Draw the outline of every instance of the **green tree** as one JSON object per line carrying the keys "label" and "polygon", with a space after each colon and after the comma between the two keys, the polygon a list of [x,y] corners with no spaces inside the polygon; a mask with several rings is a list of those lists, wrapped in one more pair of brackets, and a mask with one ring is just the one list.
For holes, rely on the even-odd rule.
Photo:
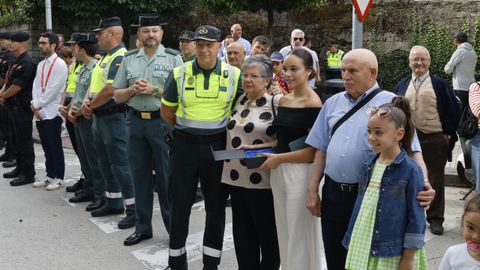
{"label": "green tree", "polygon": [[25,9],[26,1],[22,0],[0,0],[0,27],[7,26],[13,23],[25,23],[31,20],[25,15]]}
{"label": "green tree", "polygon": [[267,0],[263,1],[253,0],[241,0],[237,1],[225,0],[200,0],[200,3],[213,13],[224,14],[229,15],[241,11],[248,11],[252,12],[265,11],[267,14],[268,24],[267,22],[268,29],[272,29],[274,18],[274,11],[281,12],[289,11],[301,8],[306,8],[323,4],[327,2],[327,0],[298,0],[294,1],[288,0]]}

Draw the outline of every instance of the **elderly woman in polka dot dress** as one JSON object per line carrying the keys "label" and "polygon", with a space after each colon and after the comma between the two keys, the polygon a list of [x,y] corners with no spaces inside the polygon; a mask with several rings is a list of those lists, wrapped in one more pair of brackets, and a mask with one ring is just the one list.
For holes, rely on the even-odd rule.
{"label": "elderly woman in polka dot dress", "polygon": [[[270,187],[270,170],[248,169],[244,160],[226,160],[223,169],[222,182],[228,185],[231,196],[233,219],[233,234],[237,261],[240,270],[271,269],[279,269],[280,260],[275,221],[272,191]],[[272,64],[269,58],[262,55],[248,57],[242,68],[242,83],[245,93],[239,98],[227,127],[227,149],[245,148],[253,148],[257,145],[267,146],[275,144],[276,137],[272,122],[274,118],[274,108],[278,103],[279,96],[272,96],[265,92],[272,80]]]}

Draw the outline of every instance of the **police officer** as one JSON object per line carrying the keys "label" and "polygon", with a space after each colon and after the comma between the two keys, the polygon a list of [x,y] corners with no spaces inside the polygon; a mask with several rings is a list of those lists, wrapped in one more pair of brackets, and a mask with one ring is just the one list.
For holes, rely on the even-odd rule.
{"label": "police officer", "polygon": [[327,62],[326,79],[341,78],[341,68],[342,60],[344,53],[344,51],[340,50],[336,44],[330,44],[328,50],[326,54],[327,58]]}
{"label": "police officer", "polygon": [[92,71],[97,61],[94,57],[97,47],[97,41],[94,33],[78,33],[74,38],[74,42],[71,47],[77,60],[83,63],[76,80],[76,87],[72,101],[70,105],[67,117],[70,122],[74,123],[75,137],[77,145],[77,150],[82,170],[85,176],[81,191],[77,192],[75,196],[68,200],[74,203],[92,201],[86,208],[87,211],[92,211],[101,207],[105,201],[105,183],[102,178],[94,142],[94,138],[92,130],[92,119],[85,118],[82,114],[81,106],[85,97],[90,84]]}
{"label": "police officer", "polygon": [[99,60],[92,71],[89,95],[90,100],[86,99],[83,104],[83,115],[87,118],[94,114],[92,127],[102,175],[106,185],[106,201],[105,205],[91,212],[91,216],[98,217],[124,213],[123,201],[126,207],[126,217],[119,222],[118,227],[122,229],[133,227],[135,223],[135,201],[130,169],[127,156],[125,106],[116,104],[113,98],[113,90],[112,83],[126,51],[122,44],[123,30],[120,20],[117,16],[100,21],[98,28],[94,30],[100,47],[106,50],[106,54]]}
{"label": "police officer", "polygon": [[[143,240],[152,237],[152,230],[153,190],[156,185],[160,204],[160,208],[165,226],[169,232],[169,213],[167,187],[167,174],[168,146],[163,138],[170,136],[171,127],[161,119],[160,113],[161,97],[163,92],[165,80],[173,68],[183,64],[181,57],[176,51],[164,48],[161,44],[163,33],[162,26],[167,24],[160,16],[152,14],[139,15],[137,24],[131,26],[138,27],[137,36],[143,45],[141,49],[132,50],[126,54],[114,81],[113,86],[116,90],[114,96],[116,103],[127,102],[129,110],[127,117],[128,148],[130,164],[132,172],[135,192],[136,212],[136,231],[126,239],[123,244],[127,246],[136,244]],[[155,171],[155,178],[151,174],[153,167]]]}
{"label": "police officer", "polygon": [[16,57],[6,74],[5,84],[0,92],[0,104],[5,104],[5,101],[13,101],[13,122],[17,155],[17,164],[14,170],[4,175],[8,178],[16,178],[11,181],[9,185],[16,186],[33,183],[35,174],[34,165],[34,154],[32,132],[32,127],[33,113],[31,109],[32,91],[32,86],[36,73],[36,67],[28,53],[28,42],[30,35],[26,32],[15,32],[10,35],[11,44],[10,47],[11,51]]}
{"label": "police officer", "polygon": [[212,26],[201,26],[196,29],[195,37],[197,56],[195,61],[187,62],[183,65],[174,69],[167,79],[162,99],[161,116],[168,123],[175,126],[173,143],[170,147],[169,196],[171,214],[169,252],[169,266],[173,269],[187,269],[187,258],[185,244],[188,233],[188,229],[190,210],[194,200],[198,181],[200,179],[202,191],[205,199],[206,218],[203,248],[203,257],[204,269],[216,269],[220,261],[223,239],[225,220],[225,206],[227,194],[226,187],[221,183],[222,163],[214,160],[211,149],[219,150],[225,149],[226,141],[225,127],[235,100],[243,91],[240,84],[240,70],[221,61],[217,57],[220,47],[221,34],[220,30]]}
{"label": "police officer", "polygon": [[[0,162],[5,162],[3,167],[11,167],[11,165],[16,166],[15,157],[15,149],[13,127],[9,124],[12,122],[11,117],[13,117],[13,104],[10,102],[6,102],[4,106],[0,106],[0,132],[3,137],[2,139],[5,143],[5,152],[0,157]],[[4,85],[5,81],[6,74],[9,68],[15,59],[15,55],[10,51],[11,40],[10,42],[10,32],[0,32],[0,46],[2,50],[2,56],[0,59],[0,89]]]}
{"label": "police officer", "polygon": [[[65,124],[71,142],[74,150],[78,157],[78,150],[77,141],[75,135],[74,124],[68,119],[67,114],[72,102],[73,98],[75,94],[77,77],[83,65],[82,61],[79,60],[77,56],[78,50],[77,52],[78,46],[74,46],[77,44],[76,40],[78,37],[79,33],[76,32],[72,34],[71,39],[65,42],[71,50],[74,57],[74,62],[70,64],[67,82],[63,104],[59,109],[60,113],[65,119],[66,117]],[[81,190],[83,182],[83,176],[75,184],[70,186],[66,187],[66,192],[76,192]],[[83,166],[81,169],[83,175]],[[59,38],[61,34],[58,34]]]}
{"label": "police officer", "polygon": [[195,35],[195,32],[187,30],[183,30],[180,34],[178,38],[179,44],[179,50],[180,48],[182,58],[184,62],[191,61],[195,59],[195,47],[196,47],[194,39]]}

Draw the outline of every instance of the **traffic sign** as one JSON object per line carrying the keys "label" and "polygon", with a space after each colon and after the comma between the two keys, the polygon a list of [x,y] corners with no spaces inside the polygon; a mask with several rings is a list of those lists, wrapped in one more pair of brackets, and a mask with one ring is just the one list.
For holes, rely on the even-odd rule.
{"label": "traffic sign", "polygon": [[356,10],[358,18],[362,22],[364,21],[373,2],[373,0],[352,0],[354,6]]}

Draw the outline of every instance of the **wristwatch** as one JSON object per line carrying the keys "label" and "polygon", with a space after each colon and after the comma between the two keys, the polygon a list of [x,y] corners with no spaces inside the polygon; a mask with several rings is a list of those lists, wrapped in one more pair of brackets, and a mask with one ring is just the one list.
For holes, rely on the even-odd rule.
{"label": "wristwatch", "polygon": [[160,90],[159,86],[154,86],[154,88],[152,94],[156,96],[160,91]]}

